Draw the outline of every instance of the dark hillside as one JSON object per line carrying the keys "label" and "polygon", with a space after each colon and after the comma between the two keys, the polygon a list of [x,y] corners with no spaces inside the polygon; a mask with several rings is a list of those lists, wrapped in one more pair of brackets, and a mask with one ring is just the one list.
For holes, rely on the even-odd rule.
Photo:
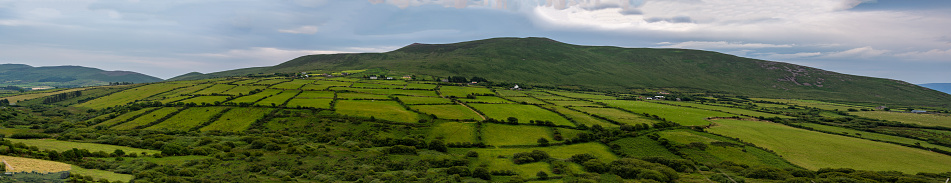
{"label": "dark hillside", "polygon": [[43,86],[66,87],[72,87],[102,85],[112,82],[121,82],[144,83],[157,82],[162,81],[162,79],[147,75],[129,71],[105,71],[101,69],[77,66],[62,66],[34,67],[22,64],[2,64],[0,67],[0,82],[9,85],[28,85]]}

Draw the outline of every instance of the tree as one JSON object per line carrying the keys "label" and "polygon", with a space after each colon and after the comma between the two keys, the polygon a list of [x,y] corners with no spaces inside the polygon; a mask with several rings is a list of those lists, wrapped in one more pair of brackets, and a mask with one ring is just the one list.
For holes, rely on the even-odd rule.
{"label": "tree", "polygon": [[116,149],[112,154],[112,156],[119,157],[121,157],[125,155],[126,153],[120,149]]}
{"label": "tree", "polygon": [[548,178],[548,174],[542,171],[540,171],[535,175],[541,180],[547,180]]}
{"label": "tree", "polygon": [[429,149],[441,152],[447,152],[448,149],[444,142],[441,142],[443,141],[437,139],[430,142],[429,147]]}
{"label": "tree", "polygon": [[537,141],[540,146],[548,146],[550,145],[548,140],[546,138],[542,137],[543,138],[539,138]]}
{"label": "tree", "polygon": [[491,175],[487,169],[482,167],[477,167],[479,168],[475,168],[472,172],[472,177],[479,178],[485,180],[491,180]]}
{"label": "tree", "polygon": [[509,123],[516,124],[518,124],[518,119],[514,117],[509,117],[505,120]]}

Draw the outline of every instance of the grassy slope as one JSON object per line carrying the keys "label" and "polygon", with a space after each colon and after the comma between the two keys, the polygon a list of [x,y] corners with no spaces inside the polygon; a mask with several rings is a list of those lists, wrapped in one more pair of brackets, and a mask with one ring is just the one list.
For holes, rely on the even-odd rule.
{"label": "grassy slope", "polygon": [[604,47],[571,45],[544,38],[497,38],[450,44],[416,44],[385,53],[314,55],[300,57],[272,67],[252,68],[214,73],[207,76],[242,75],[263,72],[297,72],[311,70],[334,70],[384,68],[396,71],[437,76],[480,76],[490,80],[542,85],[575,86],[620,91],[635,88],[675,88],[720,91],[752,96],[872,102],[937,105],[948,105],[951,95],[901,81],[841,74],[803,66],[745,58],[712,52],[695,50]]}
{"label": "grassy slope", "polygon": [[946,165],[951,163],[951,157],[933,152],[891,144],[816,132],[795,128],[779,124],[766,122],[729,120],[716,120],[719,125],[707,130],[714,133],[737,138],[774,151],[794,164],[813,170],[828,167],[846,167],[858,169],[879,171],[892,170],[909,173],[926,172],[947,172]]}
{"label": "grassy slope", "polygon": [[140,153],[144,152],[150,154],[160,153],[158,152],[160,151],[152,150],[135,148],[123,146],[109,145],[105,144],[85,143],[76,142],[62,141],[51,139],[6,139],[16,143],[22,143],[27,144],[31,146],[36,146],[43,150],[50,149],[48,150],[63,151],[69,150],[73,148],[85,149],[91,152],[104,151],[102,152],[112,153],[117,149],[122,150],[128,154],[133,153]]}
{"label": "grassy slope", "polygon": [[105,71],[100,69],[94,68],[75,66],[64,66],[32,67],[27,65],[17,64],[0,64],[0,83],[6,83],[15,85],[32,86],[76,87],[80,86],[105,85],[109,82],[122,82],[145,83],[162,81],[162,79],[134,72],[124,71]]}
{"label": "grassy slope", "polygon": [[916,124],[927,126],[936,126],[951,127],[951,116],[946,115],[934,114],[923,114],[907,113],[899,112],[877,111],[863,111],[861,112],[851,112],[851,114],[864,117],[894,121],[905,123]]}

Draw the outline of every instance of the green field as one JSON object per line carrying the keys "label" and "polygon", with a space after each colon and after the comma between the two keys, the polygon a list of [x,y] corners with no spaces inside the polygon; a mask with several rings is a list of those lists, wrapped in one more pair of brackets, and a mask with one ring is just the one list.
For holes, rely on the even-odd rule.
{"label": "green field", "polygon": [[314,84],[320,85],[328,87],[334,86],[341,87],[347,87],[352,85],[352,82],[330,81],[332,80],[322,80],[314,82]]}
{"label": "green field", "polygon": [[254,103],[263,98],[278,94],[284,91],[280,90],[268,89],[269,90],[264,90],[258,93],[252,94],[254,95],[249,95],[231,100],[230,102],[239,103]]}
{"label": "green field", "polygon": [[577,100],[575,99],[569,98],[553,95],[531,95],[536,98],[547,101],[567,100]]}
{"label": "green field", "polygon": [[111,153],[118,149],[123,151],[127,153],[140,153],[144,152],[150,154],[158,153],[161,151],[154,150],[142,149],[123,146],[111,145],[106,144],[86,143],[75,142],[54,140],[55,139],[19,139],[5,138],[14,143],[22,143],[26,144],[30,146],[36,146],[41,149],[46,150],[64,151],[76,148],[89,150],[91,152],[103,151],[104,152]]}
{"label": "green field", "polygon": [[619,159],[616,155],[612,154],[607,146],[599,143],[583,143],[560,146],[521,148],[499,148],[477,149],[450,149],[451,152],[457,154],[463,154],[469,151],[475,151],[480,155],[475,161],[469,164],[476,165],[487,164],[490,171],[499,170],[510,170],[514,171],[522,177],[531,178],[535,177],[537,172],[543,171],[551,175],[551,169],[549,163],[540,162],[524,164],[520,165],[514,164],[511,157],[516,153],[525,152],[530,152],[534,150],[546,151],[553,159],[567,160],[572,156],[578,154],[590,154],[596,157],[603,162],[609,162]]}
{"label": "green field", "polygon": [[220,94],[233,88],[239,87],[236,85],[220,84],[216,84],[216,85],[206,88],[197,92],[194,93],[200,95]]}
{"label": "green field", "polygon": [[865,170],[882,171],[899,171],[908,173],[927,172],[947,172],[946,164],[951,164],[951,156],[923,150],[891,144],[804,130],[768,122],[729,120],[717,120],[718,125],[707,130],[714,133],[737,138],[774,151],[789,161],[805,168],[812,170],[828,167],[845,167]]}
{"label": "green field", "polygon": [[355,100],[339,100],[335,106],[336,112],[343,115],[370,117],[374,117],[378,119],[401,122],[408,122],[413,123],[417,122],[420,118],[419,114],[406,110],[398,103],[394,101],[377,101]]}
{"label": "green field", "polygon": [[304,85],[299,89],[304,90],[325,90],[330,87],[329,85],[325,85],[311,84],[307,84],[305,85]]}
{"label": "green field", "polygon": [[288,82],[292,80],[286,79],[263,79],[265,80],[261,80],[253,84],[260,85],[272,85],[284,82]]}
{"label": "green field", "polygon": [[467,104],[470,106],[475,108],[487,116],[487,118],[493,118],[499,120],[505,120],[509,117],[514,117],[518,119],[520,123],[527,123],[531,120],[542,121],[550,121],[557,125],[564,125],[573,126],[574,124],[553,112],[531,105],[507,104]]}
{"label": "green field", "polygon": [[[752,166],[769,166],[777,168],[794,168],[795,166],[783,160],[783,158],[764,150],[755,147],[743,145],[741,143],[734,140],[706,133],[687,130],[676,130],[672,131],[664,131],[659,133],[660,137],[669,140],[673,145],[682,146],[693,143],[702,143],[707,145],[707,149],[700,149],[689,147],[685,147],[679,148],[679,152],[683,153],[685,158],[700,162],[720,163],[725,161],[729,161]],[[721,144],[733,144],[731,145],[716,145],[715,142]]]}
{"label": "green field", "polygon": [[514,103],[512,102],[498,97],[492,96],[478,96],[474,98],[476,99],[460,98],[457,100],[462,101],[468,103],[486,103],[499,104],[503,104]]}
{"label": "green field", "polygon": [[412,109],[418,110],[423,113],[435,115],[437,118],[446,119],[451,119],[464,120],[468,119],[479,120],[483,120],[480,115],[466,107],[461,105],[413,105],[409,107]]}
{"label": "green field", "polygon": [[[128,112],[111,119],[105,121],[95,125],[93,126],[103,126],[107,127],[123,122],[127,121],[133,117],[137,116],[138,115],[152,110],[156,108],[144,108],[139,110],[135,111]],[[108,114],[106,115],[102,115],[104,116],[108,116]]]}
{"label": "green field", "polygon": [[377,84],[373,83],[355,83],[350,87],[359,88],[366,88],[385,89],[401,89],[405,87],[406,86],[398,85],[397,85]]}
{"label": "green field", "polygon": [[701,104],[690,102],[663,101],[654,101],[654,102],[674,105],[691,107],[708,110],[719,111],[728,113],[748,116],[753,117],[772,117],[789,118],[793,118],[788,116],[768,113],[761,112],[729,107],[708,105]]}
{"label": "green field", "polygon": [[332,99],[306,99],[294,98],[296,99],[292,99],[287,103],[287,107],[293,108],[302,107],[315,108],[328,109],[332,108],[330,103],[334,100]]}
{"label": "green field", "polygon": [[24,101],[39,98],[57,94],[70,92],[77,91],[81,91],[86,89],[88,88],[76,88],[72,89],[54,90],[33,93],[16,95],[7,97],[0,98],[0,100],[5,99],[6,99],[12,103],[15,103],[19,101]]}
{"label": "green field", "polygon": [[267,88],[264,86],[256,86],[244,85],[242,86],[233,88],[222,93],[222,94],[231,95],[246,95],[250,93],[251,91],[259,89],[261,90],[265,90]]}
{"label": "green field", "polygon": [[233,82],[233,84],[237,84],[241,85],[252,84],[262,80],[265,80],[263,79],[248,79],[244,80]]}
{"label": "green field", "polygon": [[343,90],[355,92],[366,93],[386,95],[403,95],[412,96],[437,97],[435,91],[419,90],[413,90],[391,89],[375,89],[353,88],[346,88],[338,87],[336,88],[332,88],[332,90]]}
{"label": "green field", "polygon": [[608,100],[612,99],[616,99],[615,97],[602,95],[593,94],[581,93],[572,92],[560,91],[544,91],[553,94],[571,98],[586,99],[604,99]]}
{"label": "green field", "polygon": [[863,117],[886,120],[912,124],[916,124],[926,126],[934,126],[951,127],[951,116],[946,115],[930,114],[920,114],[899,112],[879,111],[862,111],[858,112],[851,112],[851,114]]}
{"label": "green field", "polygon": [[342,93],[337,93],[337,98],[342,99],[368,99],[385,100],[389,100],[390,98],[386,95],[375,94],[361,93],[341,92]]}
{"label": "green field", "polygon": [[301,90],[287,90],[278,94],[268,97],[265,98],[255,103],[255,105],[266,106],[279,106],[283,104],[289,100],[297,95],[300,91]]}
{"label": "green field", "polygon": [[812,128],[818,131],[829,132],[844,135],[874,140],[897,143],[901,144],[912,145],[918,143],[922,146],[928,148],[935,148],[951,152],[951,147],[948,147],[932,144],[926,141],[902,137],[889,135],[870,132],[856,130],[847,128],[811,123],[800,123],[798,124],[807,127]]}
{"label": "green field", "polygon": [[214,116],[229,108],[225,107],[192,107],[180,112],[164,121],[160,123],[146,128],[146,129],[151,130],[161,130],[165,129],[170,130],[179,130],[186,131],[192,128],[197,127],[202,124],[209,121]]}
{"label": "green field", "polygon": [[523,103],[530,104],[547,104],[546,102],[530,97],[507,97],[505,98],[519,103],[525,102]]}
{"label": "green field", "polygon": [[334,92],[330,91],[303,91],[294,98],[301,99],[315,99],[322,98],[333,99],[334,97]]}
{"label": "green field", "polygon": [[595,125],[599,125],[606,128],[615,127],[620,127],[612,123],[606,122],[586,114],[579,112],[563,107],[552,107],[556,112],[563,114],[569,118],[580,124],[583,124],[589,127]]}
{"label": "green field", "polygon": [[705,119],[709,117],[730,117],[735,115],[726,113],[699,109],[683,107],[652,103],[640,101],[614,100],[599,100],[595,102],[601,102],[611,106],[620,108],[637,113],[647,113],[651,115],[656,115],[667,120],[678,123],[685,126],[701,126],[710,124],[710,122]]}
{"label": "green field", "polygon": [[866,107],[855,106],[840,104],[811,100],[786,99],[777,99],[755,98],[750,98],[754,100],[759,100],[773,102],[783,103],[791,105],[796,105],[800,106],[813,107],[825,110],[831,110],[846,111],[851,108],[857,109],[866,108]]}
{"label": "green field", "polygon": [[122,174],[103,170],[93,169],[86,169],[75,165],[71,165],[70,174],[76,174],[84,176],[90,176],[97,180],[104,179],[109,181],[116,182],[114,181],[128,182],[134,178],[134,175],[126,174]]}
{"label": "green field", "polygon": [[442,95],[446,97],[453,96],[460,98],[464,98],[468,95],[471,94],[484,95],[493,94],[495,93],[486,88],[476,87],[470,87],[448,86],[443,86],[439,88],[439,90]]}
{"label": "green field", "polygon": [[196,97],[180,101],[178,102],[189,103],[201,104],[205,103],[209,104],[213,104],[216,102],[223,102],[227,100],[230,96],[198,96]]}
{"label": "green field", "polygon": [[151,112],[128,122],[122,123],[115,126],[111,127],[111,129],[122,130],[130,130],[135,128],[139,126],[146,125],[181,109],[180,108],[172,107],[165,107],[152,112]]}
{"label": "green field", "polygon": [[676,155],[672,153],[658,142],[651,139],[646,136],[640,136],[636,137],[632,137],[620,139],[612,142],[610,144],[619,146],[619,152],[627,156],[634,157],[661,157],[673,159],[681,159],[681,157]]}
{"label": "green field", "polygon": [[267,108],[234,108],[224,113],[219,119],[218,119],[207,126],[201,128],[200,131],[210,131],[214,130],[235,132],[242,131],[246,129],[258,119],[274,110],[273,109]]}
{"label": "green field", "polygon": [[402,96],[398,96],[399,100],[403,102],[405,104],[452,104],[451,100],[439,97],[422,97]]}
{"label": "green field", "polygon": [[599,107],[600,105],[590,102],[585,101],[573,100],[568,100],[560,101],[555,100],[551,101],[547,101],[555,105],[560,106],[582,106]]}
{"label": "green field", "polygon": [[625,111],[612,108],[586,107],[571,107],[574,109],[585,112],[591,114],[603,117],[617,122],[623,124],[631,125],[642,124],[652,124],[658,122],[642,115],[635,114],[631,113]]}
{"label": "green field", "polygon": [[95,99],[81,104],[75,105],[75,107],[84,107],[98,109],[120,105],[124,105],[131,102],[164,92],[169,91],[182,86],[187,86],[187,84],[170,84],[158,83],[156,84],[151,84],[129,89],[116,93]]}
{"label": "green field", "polygon": [[447,143],[456,143],[463,142],[476,143],[477,141],[476,137],[477,131],[474,123],[448,122],[442,122],[434,125],[429,134],[427,138],[434,139],[441,139]]}
{"label": "green field", "polygon": [[278,84],[270,86],[269,88],[295,90],[300,88],[306,84],[309,84],[315,82],[315,80],[295,79],[295,80],[288,82]]}
{"label": "green field", "polygon": [[431,90],[436,88],[438,86],[436,85],[430,84],[412,83],[408,83],[406,86],[407,89],[424,89]]}
{"label": "green field", "polygon": [[157,95],[144,99],[142,100],[165,100],[169,98],[172,98],[181,97],[182,95],[186,95],[194,93],[197,91],[213,86],[213,84],[199,84],[197,85],[191,86],[177,89],[164,93]]}
{"label": "green field", "polygon": [[496,90],[496,91],[499,96],[506,97],[527,97],[529,96],[525,94],[516,90]]}
{"label": "green field", "polygon": [[546,138],[550,142],[554,142],[551,129],[548,127],[525,125],[508,125],[488,123],[483,123],[482,132],[482,136],[485,144],[498,146],[511,145],[538,145],[537,140],[541,138]]}

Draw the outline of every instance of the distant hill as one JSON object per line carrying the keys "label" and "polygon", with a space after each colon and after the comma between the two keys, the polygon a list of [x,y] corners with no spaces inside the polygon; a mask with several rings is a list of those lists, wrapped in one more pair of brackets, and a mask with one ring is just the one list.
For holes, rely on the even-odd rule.
{"label": "distant hill", "polygon": [[951,83],[929,83],[927,84],[918,84],[921,86],[925,87],[942,92],[951,94]]}
{"label": "distant hill", "polygon": [[95,68],[76,66],[58,66],[34,67],[23,64],[0,64],[0,86],[40,87],[44,86],[57,87],[77,87],[84,86],[105,85],[111,82],[121,82],[144,83],[164,81],[162,79],[139,73],[128,71],[106,71]]}
{"label": "distant hill", "polygon": [[[285,73],[318,70],[341,70],[375,68],[382,68],[396,71],[445,77],[450,76],[482,77],[491,80],[527,84],[626,92],[647,88],[663,88],[670,90],[721,92],[756,97],[819,99],[824,100],[900,104],[946,105],[951,102],[951,95],[931,90],[903,81],[843,74],[794,64],[746,58],[708,51],[680,49],[624,48],[617,47],[572,45],[545,38],[494,38],[490,39],[448,44],[413,44],[387,53],[336,54],[303,56],[275,66],[250,68],[198,75],[189,75],[187,79],[196,79],[225,76],[235,76],[259,73]],[[176,77],[171,80],[184,79]]]}

